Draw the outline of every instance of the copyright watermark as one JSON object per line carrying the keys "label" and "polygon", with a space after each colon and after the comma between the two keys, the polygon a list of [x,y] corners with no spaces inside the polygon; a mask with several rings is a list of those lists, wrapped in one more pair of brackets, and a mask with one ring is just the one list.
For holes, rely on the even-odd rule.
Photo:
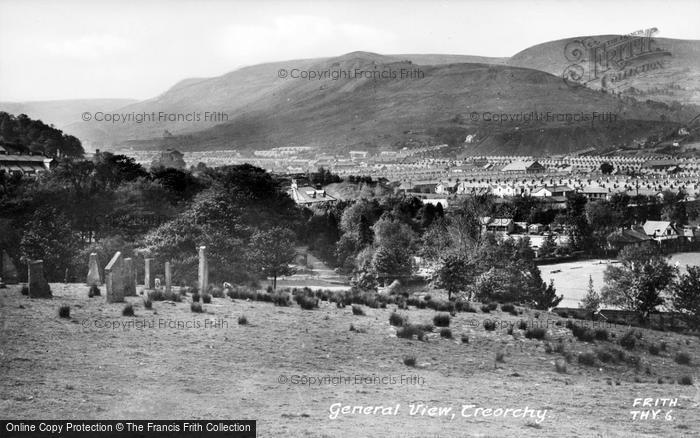
{"label": "copyright watermark", "polygon": [[179,113],[157,112],[128,112],[124,113],[102,112],[82,112],[81,119],[86,122],[90,121],[117,124],[134,123],[138,124],[145,123],[186,122],[211,122],[215,123],[226,122],[230,119],[227,113],[221,112],[195,112]]}
{"label": "copyright watermark", "polygon": [[575,113],[539,112],[534,112],[501,113],[486,111],[482,112],[476,111],[472,111],[469,115],[469,120],[473,122],[480,122],[500,124],[519,123],[529,124],[530,123],[545,123],[556,122],[579,123],[613,123],[617,121],[617,114],[610,112],[579,112]]}
{"label": "copyright watermark", "polygon": [[229,322],[223,318],[198,320],[200,319],[181,320],[162,318],[152,319],[138,318],[136,319],[123,320],[103,319],[86,319],[81,322],[81,326],[85,329],[95,329],[109,331],[137,331],[167,329],[183,330],[194,329],[229,329]]}
{"label": "copyright watermark", "polygon": [[345,375],[339,374],[333,375],[329,374],[321,375],[293,374],[290,375],[280,374],[277,380],[279,384],[287,385],[312,386],[330,386],[353,385],[425,385],[425,379],[421,376],[417,374],[385,375]]}
{"label": "copyright watermark", "polygon": [[425,72],[417,67],[415,68],[390,68],[367,70],[369,69],[338,69],[310,70],[294,68],[290,69],[279,69],[277,73],[278,78],[283,79],[300,79],[309,81],[336,80],[345,80],[366,79],[378,81],[379,80],[416,80],[425,78]]}

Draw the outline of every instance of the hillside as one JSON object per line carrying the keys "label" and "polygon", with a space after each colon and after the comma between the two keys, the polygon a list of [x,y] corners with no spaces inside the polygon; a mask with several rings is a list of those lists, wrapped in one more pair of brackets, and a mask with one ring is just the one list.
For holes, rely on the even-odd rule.
{"label": "hillside", "polygon": [[82,112],[111,111],[136,102],[134,99],[77,99],[75,100],[59,100],[24,102],[0,102],[0,110],[14,115],[25,114],[36,120],[40,120],[48,124],[52,124],[58,128],[63,128],[66,126],[80,121]]}

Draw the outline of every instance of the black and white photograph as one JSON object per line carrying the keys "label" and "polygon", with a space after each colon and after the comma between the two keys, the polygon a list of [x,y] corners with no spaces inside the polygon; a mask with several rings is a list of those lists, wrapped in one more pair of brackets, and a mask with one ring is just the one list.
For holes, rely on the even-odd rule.
{"label": "black and white photograph", "polygon": [[0,436],[9,438],[136,437],[480,438],[495,437],[687,438],[700,436],[700,1],[506,0],[198,0],[0,0]]}

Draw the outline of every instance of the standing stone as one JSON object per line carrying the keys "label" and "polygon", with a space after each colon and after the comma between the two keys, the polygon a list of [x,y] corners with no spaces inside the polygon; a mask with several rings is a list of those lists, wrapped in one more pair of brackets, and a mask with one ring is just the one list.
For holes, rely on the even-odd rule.
{"label": "standing stone", "polygon": [[2,261],[1,259],[2,270],[0,271],[0,275],[7,284],[14,284],[18,283],[19,277],[18,271],[16,267],[6,250],[2,250]]}
{"label": "standing stone", "polygon": [[170,262],[165,262],[165,292],[169,294],[172,290],[172,279]]}
{"label": "standing stone", "polygon": [[136,296],[136,279],[133,260],[132,258],[126,258],[122,261],[124,262],[124,296]]}
{"label": "standing stone", "polygon": [[208,263],[205,251],[207,247],[203,246],[199,246],[199,261],[198,280],[198,284],[200,293],[206,293],[208,285]]}
{"label": "standing stone", "polygon": [[97,253],[91,253],[89,257],[89,268],[87,276],[87,280],[86,282],[88,286],[100,286],[102,283],[100,275],[98,263],[97,258]]}
{"label": "standing stone", "polygon": [[121,252],[117,251],[114,255],[107,266],[105,268],[106,298],[108,303],[124,302],[124,289],[125,285],[124,270],[124,265]]}
{"label": "standing stone", "polygon": [[44,276],[43,264],[43,260],[29,261],[28,268],[28,273],[29,295],[30,298],[51,298],[52,296],[50,288]]}
{"label": "standing stone", "polygon": [[144,263],[145,261],[144,270],[144,288],[148,290],[154,288],[150,270],[152,258],[145,258]]}

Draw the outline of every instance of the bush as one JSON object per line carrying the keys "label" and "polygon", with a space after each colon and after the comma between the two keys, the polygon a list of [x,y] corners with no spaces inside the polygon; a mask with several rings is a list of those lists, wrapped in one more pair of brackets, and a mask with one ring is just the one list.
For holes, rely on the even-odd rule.
{"label": "bush", "polygon": [[606,363],[610,363],[615,361],[615,357],[609,351],[602,349],[598,349],[596,352],[597,357],[601,362]]}
{"label": "bush", "polygon": [[608,341],[609,337],[609,332],[605,329],[598,329],[594,331],[594,336],[596,340],[604,341]]}
{"label": "bush", "polygon": [[495,321],[493,321],[486,319],[488,320],[484,320],[483,325],[485,330],[490,331],[494,331],[496,327],[496,325]]}
{"label": "bush", "polygon": [[353,315],[364,316],[365,314],[365,313],[361,306],[355,305],[352,306],[352,311]]}
{"label": "bush", "polygon": [[546,329],[545,329],[541,327],[534,327],[527,329],[525,333],[525,337],[529,339],[537,339],[541,340],[545,339],[546,333]]}
{"label": "bush", "polygon": [[462,300],[460,300],[455,302],[455,309],[460,312],[477,313],[477,310],[470,302]]}
{"label": "bush", "polygon": [[485,305],[481,305],[481,311],[484,313],[490,313],[491,309],[489,305],[483,304]]}
{"label": "bush", "polygon": [[144,300],[144,308],[147,309],[152,309],[152,301],[150,299],[146,298]]}
{"label": "bush", "polygon": [[450,315],[442,313],[439,314],[434,316],[433,321],[434,325],[438,327],[449,327],[450,323]]}
{"label": "bush", "polygon": [[693,385],[693,380],[691,376],[687,375],[684,375],[686,376],[682,376],[679,380],[678,383],[682,385],[689,385],[687,386]]}
{"label": "bush", "polygon": [[208,294],[204,294],[201,296],[203,304],[204,303],[207,304],[211,303],[212,299],[212,295]]}
{"label": "bush", "polygon": [[518,324],[518,328],[521,330],[527,330],[527,322],[524,320],[520,320]]}
{"label": "bush", "polygon": [[498,303],[494,302],[490,302],[492,303],[488,303],[487,306],[488,307],[490,311],[494,311],[498,309]]}
{"label": "bush", "polygon": [[635,335],[635,331],[633,330],[629,330],[621,337],[619,341],[620,345],[629,350],[631,350],[635,348],[636,342],[637,337]]}
{"label": "bush", "polygon": [[59,307],[59,309],[58,314],[60,318],[70,318],[70,306],[68,305],[63,305]]}
{"label": "bush", "polygon": [[122,311],[122,315],[125,316],[135,316],[133,305],[129,303],[130,304],[126,304]]}
{"label": "bush", "polygon": [[403,326],[397,330],[397,337],[408,339],[412,339],[415,335],[419,341],[423,341],[425,336],[426,331],[424,326],[413,324],[408,324]]}
{"label": "bush", "polygon": [[461,342],[465,344],[467,344],[469,343],[469,339],[468,335],[465,334],[461,336]]}
{"label": "bush", "polygon": [[243,315],[238,318],[238,324],[241,325],[247,325],[248,323],[248,321],[245,315]]}
{"label": "bush", "polygon": [[29,289],[28,285],[24,284],[23,284],[21,288],[21,294],[27,296],[29,295]]}
{"label": "bush", "polygon": [[677,353],[674,359],[675,359],[676,363],[680,364],[681,365],[690,365],[691,361],[691,357],[689,353],[685,352],[681,352]]}
{"label": "bush", "polygon": [[511,313],[515,311],[515,307],[513,304],[509,303],[506,303],[501,305],[501,309],[504,313],[505,312]]}
{"label": "bush", "polygon": [[271,300],[275,306],[285,307],[289,307],[291,304],[291,298],[289,294],[281,292],[277,292],[272,295],[271,296]]}
{"label": "bush", "polygon": [[200,294],[195,292],[195,293],[192,294],[192,302],[199,302],[200,298]]}
{"label": "bush", "polygon": [[432,298],[430,294],[426,294],[423,299],[425,300],[423,301],[430,301]]}
{"label": "bush", "polygon": [[448,328],[442,328],[440,331],[440,336],[444,338],[451,339],[452,339],[452,333],[450,329]]}
{"label": "bush", "polygon": [[651,344],[648,349],[650,354],[655,355],[659,355],[660,351],[659,347],[655,344]]}
{"label": "bush", "polygon": [[299,304],[302,309],[307,310],[311,310],[315,309],[319,307],[319,300],[320,299],[309,296],[302,296],[298,301]]}
{"label": "bush", "polygon": [[225,294],[224,295],[224,291],[221,287],[215,286],[213,286],[210,292],[212,297],[219,298],[224,298]]}
{"label": "bush", "polygon": [[390,325],[399,327],[404,325],[406,322],[406,318],[395,312],[392,312],[389,318]]}
{"label": "bush", "polygon": [[567,373],[567,362],[563,359],[557,359],[555,362],[555,368],[558,373],[563,373],[563,374]]}
{"label": "bush", "polygon": [[587,352],[580,354],[578,357],[578,362],[583,365],[592,366],[596,365],[595,364],[596,355],[592,352]]}
{"label": "bush", "polygon": [[[578,324],[571,323],[570,328],[574,336],[581,341],[586,342],[593,342],[595,338],[595,335],[593,331],[587,327],[576,325]],[[568,326],[568,321],[567,324]]]}
{"label": "bush", "polygon": [[417,362],[417,360],[415,356],[405,356],[403,360],[404,365],[411,367],[415,367]]}
{"label": "bush", "polygon": [[197,302],[193,302],[192,304],[191,302],[191,311],[195,313],[202,313],[203,310],[202,307],[201,303]]}
{"label": "bush", "polygon": [[99,287],[95,285],[92,285],[89,289],[89,291],[88,295],[90,298],[96,296],[101,296],[101,292]]}
{"label": "bush", "polygon": [[496,362],[504,363],[505,361],[505,352],[503,351],[498,351],[495,358]]}

